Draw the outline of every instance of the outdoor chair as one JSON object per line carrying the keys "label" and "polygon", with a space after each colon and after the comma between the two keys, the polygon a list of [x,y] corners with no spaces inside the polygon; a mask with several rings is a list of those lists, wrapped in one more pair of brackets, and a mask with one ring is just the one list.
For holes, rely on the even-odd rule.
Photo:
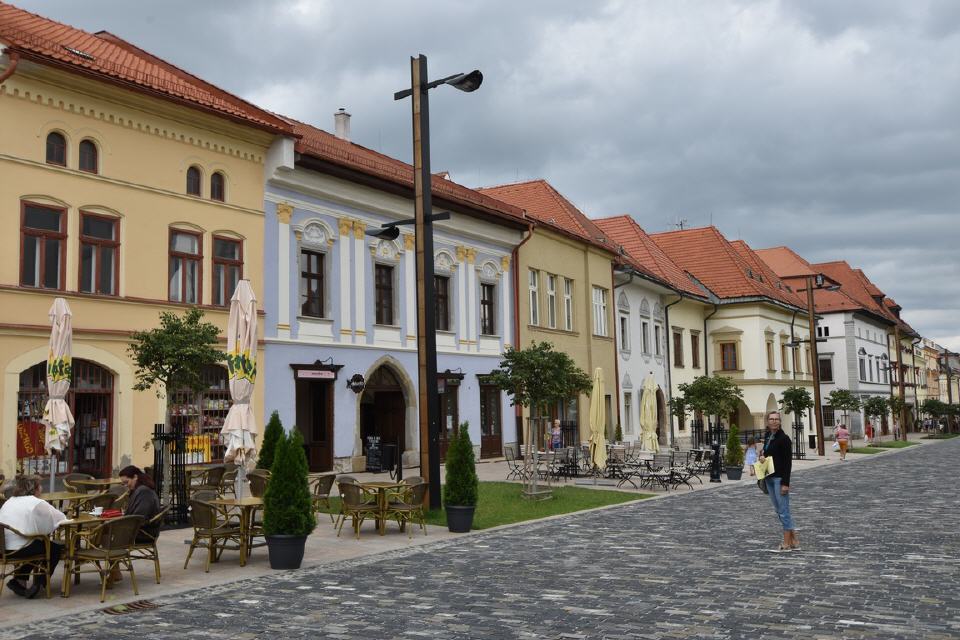
{"label": "outdoor chair", "polygon": [[[12,576],[20,569],[29,567],[29,575],[35,579],[42,576],[46,581],[46,598],[51,598],[50,583],[50,537],[42,535],[28,535],[21,533],[13,527],[0,523],[0,594],[1,596],[8,577]],[[20,557],[11,557],[12,552],[8,552],[5,543],[5,535],[8,530],[12,533],[28,539],[31,543],[35,540],[44,540],[44,552]]]}
{"label": "outdoor chair", "polygon": [[356,537],[359,541],[360,527],[364,519],[369,516],[378,517],[380,512],[376,494],[364,490],[361,485],[347,482],[337,482],[341,498],[341,518],[337,534],[338,538],[347,518],[351,518]]}
{"label": "outdoor chair", "polygon": [[408,486],[412,486],[426,481],[422,476],[412,476],[402,479],[401,483]]}
{"label": "outdoor chair", "polygon": [[228,542],[235,542],[237,547],[230,547],[231,551],[240,548],[241,531],[239,524],[222,517],[224,514],[213,505],[196,500],[190,500],[190,506],[191,524],[195,530],[183,568],[187,568],[193,552],[198,546],[205,546],[208,552],[205,564],[205,572],[209,573],[210,563],[218,561]]}
{"label": "outdoor chair", "polygon": [[88,496],[88,497],[78,500],[78,507],[79,511],[90,511],[98,507],[105,509],[112,508],[118,496],[105,492]]}
{"label": "outdoor chair", "polygon": [[[142,516],[132,515],[106,520],[85,536],[88,546],[77,549],[74,553],[69,567],[63,567],[66,574],[72,573],[76,575],[82,572],[79,567],[85,564],[93,564],[101,582],[100,602],[104,602],[108,579],[113,571],[125,569],[129,571],[134,594],[139,595],[133,564],[131,552],[136,536],[144,520]],[[65,596],[69,598],[72,581],[66,580]]]}
{"label": "outdoor chair", "polygon": [[237,469],[225,470],[220,479],[218,490],[221,496],[225,496],[229,493],[231,497],[236,497],[236,482],[238,474]]}
{"label": "outdoor chair", "polygon": [[622,478],[626,461],[626,451],[624,446],[612,446],[609,451],[606,468],[608,478]]}
{"label": "outdoor chair", "polygon": [[250,492],[252,496],[262,498],[265,493],[270,477],[270,472],[262,469],[255,469],[248,473],[247,476],[249,483]]}
{"label": "outdoor chair", "polygon": [[512,447],[506,447],[504,450],[505,457],[508,467],[508,472],[506,480],[516,479],[517,480],[522,481],[527,479],[527,472],[523,465],[517,460],[516,455]]}
{"label": "outdoor chair", "polygon": [[312,501],[314,512],[319,514],[322,507],[326,507],[332,523],[335,524],[336,520],[331,508],[329,498],[336,476],[331,474],[310,478],[312,493]]}
{"label": "outdoor chair", "polygon": [[139,539],[135,538],[134,544],[131,549],[131,555],[133,560],[143,559],[146,560],[152,560],[154,563],[156,584],[160,584],[161,578],[161,573],[157,543],[157,539],[143,528],[153,525],[162,523],[167,513],[170,509],[169,505],[161,508],[160,512],[149,520],[141,527]]}
{"label": "outdoor chair", "polygon": [[210,468],[198,475],[198,482],[189,486],[192,497],[198,491],[211,490],[216,491],[219,496],[221,485],[221,481],[226,470],[225,466],[219,465]]}
{"label": "outdoor chair", "polygon": [[69,490],[75,493],[87,493],[88,488],[81,485],[74,485],[73,480],[91,480],[95,479],[93,475],[81,473],[68,473],[63,478],[63,485]]}
{"label": "outdoor chair", "polygon": [[395,519],[402,528],[407,527],[408,538],[412,538],[412,529],[409,525],[414,521],[418,522],[425,535],[427,535],[424,517],[424,499],[429,486],[428,482],[422,481],[404,490],[391,495],[384,518]]}

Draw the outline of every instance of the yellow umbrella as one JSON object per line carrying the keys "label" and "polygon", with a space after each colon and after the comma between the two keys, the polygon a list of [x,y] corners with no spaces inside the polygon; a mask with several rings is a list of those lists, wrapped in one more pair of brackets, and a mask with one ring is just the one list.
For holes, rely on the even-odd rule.
{"label": "yellow umbrella", "polygon": [[257,372],[256,354],[257,346],[257,301],[248,280],[240,280],[231,299],[227,340],[227,361],[229,373],[229,385],[233,403],[228,412],[221,433],[227,446],[224,461],[237,461],[242,476],[247,461],[256,453],[255,439],[258,432],[255,416],[251,403]]}
{"label": "yellow umbrella", "polygon": [[606,420],[604,404],[604,381],[602,368],[597,367],[594,372],[593,386],[591,396],[590,421],[590,435],[589,439],[591,460],[595,468],[604,469],[607,461],[606,440]]}
{"label": "yellow umbrella", "polygon": [[643,384],[643,390],[640,410],[641,440],[643,448],[648,451],[659,452],[659,444],[656,431],[658,422],[657,417],[656,386],[656,382],[651,374],[645,380]]}
{"label": "yellow umbrella", "polygon": [[65,399],[70,386],[72,369],[72,313],[65,299],[57,296],[49,312],[49,317],[52,325],[49,343],[49,351],[47,365],[47,385],[49,397],[44,409],[42,421],[46,424],[45,448],[51,457],[50,484],[50,491],[54,491],[55,457],[54,451],[63,451],[67,449],[74,418]]}

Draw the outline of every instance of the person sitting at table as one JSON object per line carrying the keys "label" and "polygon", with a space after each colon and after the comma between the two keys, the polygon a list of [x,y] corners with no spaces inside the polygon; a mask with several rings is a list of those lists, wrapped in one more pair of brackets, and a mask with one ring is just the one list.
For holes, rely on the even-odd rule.
{"label": "person sitting at table", "polygon": [[[136,542],[149,543],[156,539],[159,534],[160,524],[149,521],[161,511],[159,498],[155,489],[155,484],[151,477],[134,465],[129,465],[121,470],[118,475],[129,494],[124,515],[138,515],[143,517],[144,523],[136,535]],[[108,587],[122,579],[122,575],[118,567],[114,567],[108,581]]]}
{"label": "person sitting at table", "polygon": [[[13,495],[0,508],[0,523],[7,525],[28,536],[49,536],[55,531],[61,522],[67,520],[66,515],[39,497],[41,493],[41,478],[36,475],[22,475],[16,477]],[[28,556],[45,553],[44,541],[37,539],[31,541],[9,530],[5,530],[5,546],[11,557]],[[31,569],[26,566],[16,570],[13,577],[6,585],[17,595],[32,599],[42,590],[46,589],[46,576],[41,575],[36,576],[31,586],[27,588],[26,581]],[[49,575],[53,574],[62,554],[63,548],[61,544],[50,542]]]}

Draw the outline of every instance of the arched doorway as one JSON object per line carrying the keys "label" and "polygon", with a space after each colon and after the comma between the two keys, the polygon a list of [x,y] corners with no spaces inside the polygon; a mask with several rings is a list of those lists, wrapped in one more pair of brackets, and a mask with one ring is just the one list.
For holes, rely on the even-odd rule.
{"label": "arched doorway", "polygon": [[369,437],[378,437],[383,444],[396,444],[398,452],[402,453],[405,449],[405,431],[406,409],[402,385],[395,372],[387,365],[380,365],[367,380],[360,401],[361,450],[366,453]]}
{"label": "arched doorway", "polygon": [[657,423],[658,443],[662,446],[667,446],[671,443],[668,442],[669,436],[667,422],[666,402],[662,389],[658,386],[656,393],[657,413]]}
{"label": "arched doorway", "polygon": [[[66,400],[71,409],[75,422],[66,455],[60,455],[57,473],[79,472],[107,478],[112,470],[114,376],[111,371],[93,362],[75,359],[72,364],[71,386]],[[20,373],[17,412],[17,464],[19,472],[34,473],[47,469],[49,458],[43,448],[44,427],[40,421],[48,396],[46,385],[46,362],[41,362]]]}

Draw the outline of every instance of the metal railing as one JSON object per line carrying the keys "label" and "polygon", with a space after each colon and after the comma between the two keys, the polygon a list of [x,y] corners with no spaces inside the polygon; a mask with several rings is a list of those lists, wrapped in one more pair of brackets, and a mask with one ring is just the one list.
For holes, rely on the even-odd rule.
{"label": "metal railing", "polygon": [[153,477],[156,485],[156,490],[162,501],[170,505],[166,518],[166,523],[176,525],[188,523],[189,494],[187,485],[186,462],[186,436],[183,425],[175,423],[171,425],[170,431],[165,431],[165,424],[155,424],[152,440],[154,447]]}

